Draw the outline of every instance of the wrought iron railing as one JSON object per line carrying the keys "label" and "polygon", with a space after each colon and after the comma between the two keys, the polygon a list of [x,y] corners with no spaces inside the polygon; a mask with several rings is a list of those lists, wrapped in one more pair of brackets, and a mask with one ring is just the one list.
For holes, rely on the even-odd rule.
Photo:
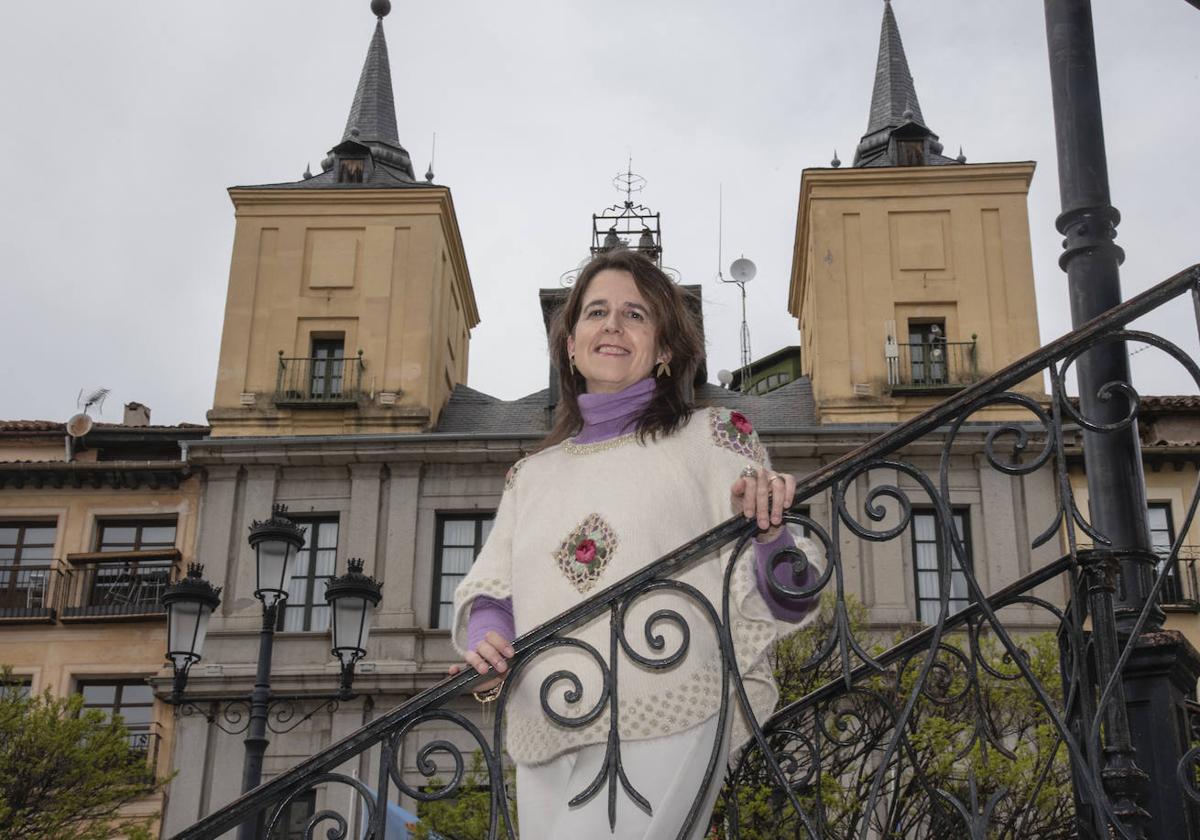
{"label": "wrought iron railing", "polygon": [[[1162,607],[1183,608],[1200,610],[1200,578],[1197,571],[1197,564],[1200,559],[1200,545],[1181,545],[1173,557],[1169,546],[1155,551],[1158,556],[1157,569],[1161,570],[1165,568],[1165,578],[1158,595],[1158,602]],[[1091,543],[1079,542],[1080,550],[1094,548]]]}
{"label": "wrought iron railing", "polygon": [[977,344],[975,339],[964,342],[935,341],[893,345],[897,348],[895,355],[887,355],[888,385],[892,391],[946,391],[964,387],[979,380]]}
{"label": "wrought iron railing", "polygon": [[148,772],[153,773],[157,767],[159,750],[162,739],[161,726],[157,721],[149,724],[133,725],[127,726],[128,732],[128,742],[131,751],[144,757]]}
{"label": "wrought iron railing", "polygon": [[362,374],[365,368],[362,350],[354,357],[344,357],[339,355],[316,357],[286,357],[279,351],[276,390],[274,399],[275,405],[312,406],[341,406],[356,403],[362,394]]}
{"label": "wrought iron railing", "polygon": [[[1124,418],[1105,424],[1083,414],[1068,397],[1064,382],[1080,355],[1097,346],[1134,342],[1156,347],[1200,385],[1200,369],[1177,346],[1154,334],[1124,329],[1125,324],[1200,286],[1199,265],[1177,275],[808,475],[800,477],[789,522],[806,529],[824,557],[781,551],[773,565],[791,564],[796,585],[770,584],[782,598],[824,596],[821,631],[793,668],[809,688],[765,722],[755,722],[730,623],[730,582],[745,562],[755,525],[732,518],[519,638],[489,732],[451,707],[454,699],[484,678],[470,671],[448,678],[178,834],[179,840],[216,837],[249,819],[272,824],[292,800],[323,784],[350,787],[368,814],[363,836],[381,840],[390,786],[419,801],[454,798],[469,763],[462,748],[443,738],[421,741],[416,765],[426,777],[438,773],[437,756],[448,762],[450,783],[433,791],[406,778],[398,764],[403,745],[423,723],[457,730],[482,756],[493,799],[488,837],[515,837],[501,764],[505,709],[513,685],[541,655],[570,645],[583,652],[604,675],[599,696],[585,696],[578,675],[560,671],[540,684],[546,726],[575,728],[604,719],[609,733],[605,766],[574,802],[605,796],[611,823],[618,797],[641,797],[621,770],[621,747],[615,702],[622,669],[670,670],[688,656],[690,638],[703,631],[717,634],[721,656],[722,701],[704,778],[677,838],[685,838],[706,819],[705,794],[725,776],[718,760],[735,713],[748,718],[752,735],[728,781],[712,830],[722,837],[888,838],[907,837],[1116,837],[1136,840],[1140,790],[1123,694],[1123,671],[1136,646],[1117,638],[1113,577],[1132,557],[1142,570],[1155,567],[1155,555],[1113,551],[1075,502],[1064,453],[1063,427],[1066,422],[1099,435],[1130,431],[1140,402],[1131,387],[1105,385],[1106,398],[1124,400]],[[995,593],[984,593],[953,523],[951,464],[964,438],[982,442],[987,468],[1018,478],[1045,471],[1059,493],[1029,545],[1036,549],[1066,534],[1068,553]],[[852,544],[899,540],[911,525],[914,504],[935,511],[941,612],[936,623],[886,649],[855,621],[844,583],[843,553]],[[714,603],[677,578],[681,572],[730,548],[720,600]],[[709,629],[689,626],[679,609],[660,609],[641,626],[626,627],[629,609],[650,593],[668,593],[696,608]],[[1200,826],[1199,749],[1171,768],[1194,825]],[[1137,639],[1156,613],[1170,564],[1162,564],[1128,636]],[[334,769],[378,745],[375,790]],[[930,435],[941,452],[933,475],[904,460],[907,446]],[[607,618],[611,643],[602,651],[571,638],[573,628]],[[950,578],[957,559],[972,604],[950,616]],[[309,821],[306,838],[326,824],[333,833],[346,832],[353,815],[326,811]],[[1050,402],[1009,390],[1044,372],[1050,374]],[[833,514],[825,525],[799,512],[827,494]],[[1016,420],[968,425],[983,410],[1007,409]],[[1178,532],[1189,533],[1200,497],[1194,494]],[[1064,605],[1044,595],[1056,579],[1069,597]],[[660,628],[686,630],[669,650]],[[814,579],[797,577],[812,561],[821,569]],[[1012,714],[1018,703],[1030,712],[1020,721]],[[551,709],[551,696],[571,712]],[[1083,539],[1101,547],[1077,549]],[[1159,776],[1154,785],[1177,784]]]}
{"label": "wrought iron railing", "polygon": [[177,549],[115,552],[100,552],[68,555],[69,567],[59,614],[63,620],[160,616],[166,614],[160,600],[180,557]]}
{"label": "wrought iron railing", "polygon": [[55,613],[54,599],[61,576],[52,565],[22,565],[0,565],[0,620],[53,620]]}

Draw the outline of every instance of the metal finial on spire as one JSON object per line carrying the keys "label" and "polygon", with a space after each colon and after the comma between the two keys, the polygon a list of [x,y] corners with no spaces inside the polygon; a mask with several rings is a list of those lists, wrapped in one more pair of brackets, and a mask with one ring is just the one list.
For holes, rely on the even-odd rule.
{"label": "metal finial on spire", "polygon": [[831,166],[834,168],[839,168],[842,163],[838,156],[837,150],[835,148],[833,158],[831,161]]}
{"label": "metal finial on spire", "polygon": [[962,146],[960,145],[959,151],[958,155],[956,159],[958,163],[963,164],[961,163],[966,163],[966,158],[963,152]]}
{"label": "metal finial on spire", "polygon": [[372,0],[370,6],[371,10],[377,17],[381,19],[389,14],[391,10],[391,4],[390,0]]}
{"label": "metal finial on spire", "polygon": [[306,167],[303,174],[303,178],[306,180],[312,177],[311,167],[311,163],[306,163]]}

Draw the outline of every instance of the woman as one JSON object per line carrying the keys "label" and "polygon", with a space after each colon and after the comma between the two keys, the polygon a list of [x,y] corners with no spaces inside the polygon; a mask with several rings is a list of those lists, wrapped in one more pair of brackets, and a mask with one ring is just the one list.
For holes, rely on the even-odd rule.
{"label": "woman", "polygon": [[[602,253],[584,268],[550,330],[551,351],[560,374],[561,398],[557,423],[541,449],[512,467],[488,542],[455,594],[454,644],[481,675],[493,667],[500,677],[483,687],[497,692],[513,655],[512,640],[725,520],[732,510],[758,522],[754,563],[740,562],[731,582],[733,638],[741,674],[757,717],[768,715],[778,697],[765,656],[773,642],[811,612],[811,601],[777,599],[764,582],[770,556],[793,542],[781,519],[794,494],[794,478],[770,471],[765,452],[746,417],[724,409],[695,409],[685,398],[704,349],[682,291],[654,264],[631,250]],[[506,749],[516,764],[520,838],[675,838],[704,778],[718,729],[716,716],[721,700],[721,664],[717,638],[707,614],[690,596],[667,588],[637,598],[620,621],[628,644],[644,662],[623,654],[609,663],[610,621],[606,613],[570,633],[597,653],[578,645],[555,648],[536,657],[520,674],[507,704]],[[598,659],[616,671],[621,761],[629,786],[618,780],[616,831],[609,833],[607,789],[575,808],[568,804],[602,773],[612,722]],[[674,577],[702,592],[720,614],[725,552],[698,562]],[[655,650],[643,643],[652,612],[665,609],[681,614],[689,629],[686,655],[672,667],[653,670],[644,661],[665,659],[685,643],[678,626],[667,619],[651,623],[666,644]],[[556,717],[542,711],[542,683],[562,670],[577,676],[583,696],[569,698],[570,682],[559,679],[545,696]],[[739,711],[733,717],[735,745],[749,734]],[[703,815],[711,809],[722,776],[719,762]],[[785,565],[777,573],[783,583],[795,586]],[[708,821],[705,815],[691,834],[700,837]],[[568,725],[599,709],[585,725]],[[810,559],[817,556],[811,542],[803,548]],[[727,726],[721,762],[730,741]]]}

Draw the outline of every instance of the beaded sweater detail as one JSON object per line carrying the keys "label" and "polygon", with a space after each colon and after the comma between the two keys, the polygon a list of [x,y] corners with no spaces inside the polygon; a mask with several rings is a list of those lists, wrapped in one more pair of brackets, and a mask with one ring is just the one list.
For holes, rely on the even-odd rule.
{"label": "beaded sweater detail", "polygon": [[[471,601],[481,595],[496,599],[512,598],[514,632],[524,634],[730,517],[729,489],[750,459],[765,466],[767,455],[753,430],[741,430],[730,411],[699,409],[678,433],[641,443],[635,439],[614,447],[556,445],[526,458],[511,473],[489,539],[455,593],[452,642],[465,654]],[[730,550],[700,558],[672,577],[702,594],[708,606],[679,589],[662,588],[634,598],[620,616],[618,661],[609,663],[611,614],[606,611],[567,634],[602,655],[602,662],[578,644],[548,648],[512,674],[506,713],[506,748],[512,759],[523,764],[541,763],[577,747],[606,742],[611,721],[607,706],[584,726],[564,726],[543,710],[542,701],[564,719],[586,719],[605,699],[605,672],[615,670],[619,687],[619,735],[625,741],[675,734],[703,722],[718,711],[723,696],[720,646],[709,609],[721,616],[722,586]],[[759,589],[754,552],[747,550],[739,557],[730,580],[730,627],[738,669],[755,717],[765,719],[778,699],[766,654],[776,639],[802,625],[775,620]],[[749,726],[732,698],[734,745],[749,737]],[[657,671],[644,663],[670,657],[686,644],[688,649],[677,665]],[[660,619],[663,609],[678,613],[688,625],[688,641],[674,623]],[[812,542],[800,538],[797,545],[818,565],[824,554]],[[562,672],[578,678],[578,691]],[[663,642],[652,647],[646,640],[658,637]]]}

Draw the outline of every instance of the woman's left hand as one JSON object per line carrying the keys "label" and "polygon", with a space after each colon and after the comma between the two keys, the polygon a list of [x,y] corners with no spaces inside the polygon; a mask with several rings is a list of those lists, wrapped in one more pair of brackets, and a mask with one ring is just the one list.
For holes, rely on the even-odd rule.
{"label": "woman's left hand", "polygon": [[761,533],[758,538],[760,542],[769,542],[778,536],[784,510],[791,506],[795,493],[795,479],[791,474],[779,473],[763,468],[747,467],[731,487],[731,506],[734,513],[741,513],[748,519],[756,519]]}

